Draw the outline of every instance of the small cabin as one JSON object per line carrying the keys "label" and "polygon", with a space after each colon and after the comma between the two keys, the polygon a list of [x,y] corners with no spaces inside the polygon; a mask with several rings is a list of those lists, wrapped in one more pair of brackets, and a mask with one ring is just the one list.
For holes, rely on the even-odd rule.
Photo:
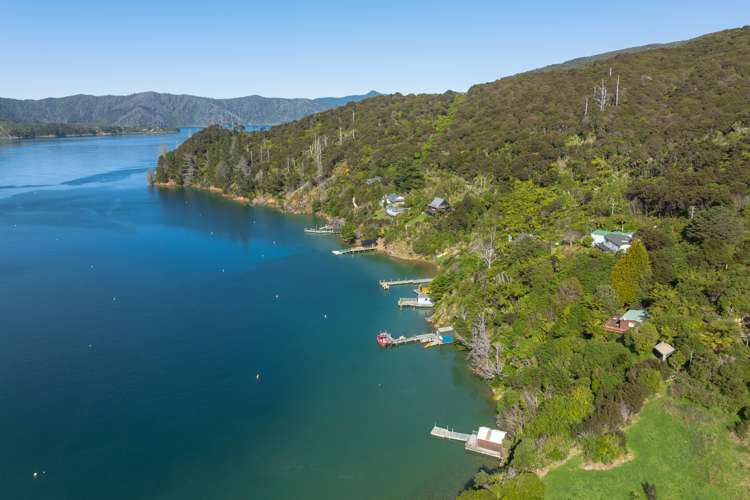
{"label": "small cabin", "polygon": [[378,176],[373,176],[375,177],[368,178],[365,182],[366,186],[370,186],[374,184],[379,183],[382,181],[382,177]]}
{"label": "small cabin", "polygon": [[613,316],[605,323],[604,327],[605,331],[620,335],[632,328],[636,327],[645,322],[647,315],[647,311],[640,309],[631,309],[621,316]]}
{"label": "small cabin", "polygon": [[442,212],[446,211],[451,207],[446,200],[442,198],[436,197],[432,201],[426,208],[426,212],[431,215],[435,215]]}
{"label": "small cabin", "polygon": [[660,357],[662,361],[666,361],[669,356],[675,352],[675,348],[669,344],[662,341],[655,345],[654,350]]}
{"label": "small cabin", "polygon": [[375,239],[368,239],[366,240],[362,240],[361,245],[361,246],[366,248],[373,247],[377,246],[377,240]]}
{"label": "small cabin", "polygon": [[389,206],[399,206],[405,204],[405,198],[401,195],[394,193],[390,193],[383,196],[381,203],[384,207]]}
{"label": "small cabin", "polygon": [[480,427],[477,433],[477,446],[482,448],[499,452],[503,451],[502,443],[506,435],[506,432],[495,429],[491,429],[487,427]]}

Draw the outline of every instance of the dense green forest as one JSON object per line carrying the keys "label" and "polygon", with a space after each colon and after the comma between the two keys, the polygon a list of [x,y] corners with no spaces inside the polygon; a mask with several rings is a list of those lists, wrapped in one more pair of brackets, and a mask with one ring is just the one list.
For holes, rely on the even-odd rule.
{"label": "dense green forest", "polygon": [[0,121],[0,138],[25,139],[40,137],[96,136],[103,135],[141,134],[174,132],[178,129],[172,129],[156,127],[145,128],[135,127],[108,126],[77,124],[51,123],[23,123]]}
{"label": "dense green forest", "polygon": [[[453,324],[465,342],[473,370],[491,386],[497,403],[497,426],[507,431],[507,460],[501,470],[480,473],[462,498],[536,498],[544,489],[534,472],[565,458],[571,449],[580,449],[588,461],[607,464],[628,452],[624,428],[650,398],[661,393],[727,414],[739,439],[747,439],[750,416],[750,365],[747,328],[750,323],[750,105],[750,27],[713,34],[682,44],[593,60],[582,66],[527,73],[476,86],[465,93],[379,96],[254,134],[210,127],[161,157],[153,181],[184,186],[215,187],[235,196],[275,198],[283,208],[345,218],[344,240],[381,238],[394,253],[416,255],[436,262],[442,270],[431,286],[438,322]],[[617,255],[592,247],[589,232],[598,228],[636,233],[633,245]],[[604,322],[628,309],[647,309],[648,320],[620,336],[603,330]],[[410,209],[395,219],[383,214],[380,198],[389,191],[403,194]],[[435,196],[447,198],[453,209],[434,216],[424,214],[424,207]],[[677,349],[664,363],[654,355],[653,347],[662,340]]]}

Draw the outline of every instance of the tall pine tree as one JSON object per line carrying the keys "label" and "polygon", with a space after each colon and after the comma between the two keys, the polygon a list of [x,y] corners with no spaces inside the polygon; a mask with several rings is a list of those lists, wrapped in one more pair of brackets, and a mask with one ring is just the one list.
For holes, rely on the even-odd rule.
{"label": "tall pine tree", "polygon": [[627,305],[634,305],[641,298],[648,280],[651,274],[651,267],[649,254],[641,240],[635,240],[625,254],[621,256],[615,265],[612,272],[612,285],[622,302]]}

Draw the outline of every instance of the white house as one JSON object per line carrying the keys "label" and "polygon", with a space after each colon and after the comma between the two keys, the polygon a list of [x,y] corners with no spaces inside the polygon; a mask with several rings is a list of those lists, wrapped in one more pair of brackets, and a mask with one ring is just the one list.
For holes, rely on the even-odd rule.
{"label": "white house", "polygon": [[383,196],[381,204],[385,210],[386,214],[392,217],[395,217],[405,212],[408,209],[405,205],[405,198],[398,194],[394,193],[390,193]]}
{"label": "white house", "polygon": [[628,233],[616,231],[608,231],[599,229],[591,232],[592,242],[592,246],[605,251],[616,252],[625,251],[630,248],[633,236],[633,233]]}

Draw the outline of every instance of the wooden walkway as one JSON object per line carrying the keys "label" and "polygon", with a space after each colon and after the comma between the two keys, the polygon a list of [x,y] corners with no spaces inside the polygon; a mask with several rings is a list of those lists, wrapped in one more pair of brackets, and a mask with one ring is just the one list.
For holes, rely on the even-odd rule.
{"label": "wooden walkway", "polygon": [[442,339],[439,335],[432,333],[428,333],[426,334],[422,334],[409,337],[401,336],[396,338],[388,334],[388,346],[394,346],[403,345],[413,343],[421,343],[425,344],[435,342],[442,343]]}
{"label": "wooden walkway", "polygon": [[339,231],[333,228],[327,227],[322,227],[318,228],[305,228],[304,231],[305,233],[316,234],[337,234],[340,232]]}
{"label": "wooden walkway", "polygon": [[379,284],[384,290],[388,290],[392,286],[415,284],[419,285],[422,284],[429,284],[434,279],[430,278],[425,278],[423,279],[405,279],[388,281],[386,280],[380,280]]}
{"label": "wooden walkway", "polygon": [[332,253],[337,256],[351,254],[360,253],[365,252],[374,251],[378,248],[376,246],[372,246],[366,247],[360,246],[358,247],[354,247],[346,249],[338,250],[332,250]]}
{"label": "wooden walkway", "polygon": [[431,435],[435,437],[451,440],[463,442],[468,442],[472,435],[463,433],[456,432],[447,428],[443,428],[435,425],[431,431]]}

